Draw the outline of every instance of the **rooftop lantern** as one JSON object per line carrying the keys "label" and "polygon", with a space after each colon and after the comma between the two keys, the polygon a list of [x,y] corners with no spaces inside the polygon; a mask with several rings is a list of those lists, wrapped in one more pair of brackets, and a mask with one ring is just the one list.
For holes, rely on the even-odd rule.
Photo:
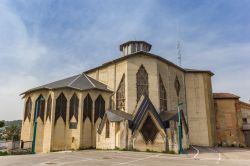
{"label": "rooftop lantern", "polygon": [[120,51],[122,52],[122,56],[124,56],[138,52],[142,51],[147,52],[148,52],[152,49],[151,48],[152,45],[144,41],[129,41],[120,45]]}

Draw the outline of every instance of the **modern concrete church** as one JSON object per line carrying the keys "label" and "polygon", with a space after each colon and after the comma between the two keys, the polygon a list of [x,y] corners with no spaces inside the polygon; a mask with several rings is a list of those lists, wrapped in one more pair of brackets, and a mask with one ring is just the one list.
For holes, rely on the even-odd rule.
{"label": "modern concrete church", "polygon": [[151,45],[144,41],[129,41],[120,45],[121,56],[115,59],[102,65],[79,74],[57,81],[28,90],[22,94],[25,101],[21,138],[24,141],[32,141],[35,121],[37,122],[36,139],[36,152],[46,152],[63,150],[95,148],[100,149],[121,149],[145,151],[174,151],[178,153],[180,139],[184,149],[188,148],[190,144],[204,146],[212,146],[216,143],[215,130],[215,119],[213,98],[211,80],[213,73],[209,71],[189,69],[185,69],[157,55],[150,53]]}

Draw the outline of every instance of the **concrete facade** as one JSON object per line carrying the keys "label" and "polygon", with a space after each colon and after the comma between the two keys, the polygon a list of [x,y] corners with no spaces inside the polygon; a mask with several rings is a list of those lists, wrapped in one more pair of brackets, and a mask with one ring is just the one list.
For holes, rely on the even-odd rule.
{"label": "concrete facade", "polygon": [[[215,143],[215,120],[213,104],[211,77],[213,75],[210,71],[186,70],[156,55],[141,51],[130,54],[123,54],[124,56],[95,68],[86,71],[85,74],[92,79],[107,85],[109,92],[101,91],[95,88],[91,90],[80,90],[69,88],[60,88],[58,89],[52,88],[48,90],[40,89],[31,90],[24,93],[24,102],[31,96],[32,102],[32,111],[31,120],[23,121],[22,134],[21,139],[24,141],[31,141],[33,133],[33,120],[35,108],[35,102],[41,94],[47,100],[50,94],[52,99],[52,106],[51,119],[43,122],[38,118],[37,126],[36,152],[45,152],[72,149],[96,148],[99,149],[131,149],[143,151],[175,151],[177,154],[179,150],[179,134],[177,120],[172,117],[167,120],[164,129],[158,117],[161,113],[160,106],[160,95],[159,80],[161,76],[163,85],[166,91],[167,108],[166,113],[171,112],[177,112],[179,103],[183,118],[182,127],[184,127],[184,122],[188,126],[187,130],[183,130],[183,134],[182,141],[184,150],[188,148],[190,144],[204,146],[213,146]],[[98,119],[94,124],[94,119],[91,120],[87,118],[83,124],[83,116],[84,99],[89,93],[93,101],[92,118],[94,118],[95,102],[96,98],[101,94],[105,101],[105,110],[116,110],[116,104],[117,90],[123,76],[125,81],[125,108],[123,112],[135,119],[140,102],[137,101],[137,87],[136,74],[141,66],[145,67],[148,77],[148,98],[152,104],[156,112],[152,114],[151,110],[147,110],[138,127],[135,131],[131,132],[131,119],[120,120],[114,122],[110,121],[107,129],[103,119]],[[145,120],[149,115],[158,131],[153,142],[146,143],[141,131]],[[55,118],[56,100],[62,92],[65,96],[67,100],[66,123],[60,116],[55,124]],[[70,99],[75,93],[79,99],[78,114],[78,120],[73,118],[69,120]],[[77,123],[76,129],[69,129],[70,123]],[[178,80],[179,88],[179,93],[177,93],[176,84],[176,80]],[[45,101],[45,118],[47,106]],[[109,136],[107,137],[106,133],[109,129]],[[151,46],[144,49],[149,51]],[[96,132],[100,128],[100,133]]]}

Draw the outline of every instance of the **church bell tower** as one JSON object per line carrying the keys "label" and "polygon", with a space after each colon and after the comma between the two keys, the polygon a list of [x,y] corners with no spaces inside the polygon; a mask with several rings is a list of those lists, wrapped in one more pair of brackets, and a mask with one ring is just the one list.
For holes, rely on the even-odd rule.
{"label": "church bell tower", "polygon": [[144,41],[129,41],[120,45],[120,51],[122,52],[122,56],[124,56],[138,52],[142,51],[147,52],[149,52],[151,49],[152,45]]}

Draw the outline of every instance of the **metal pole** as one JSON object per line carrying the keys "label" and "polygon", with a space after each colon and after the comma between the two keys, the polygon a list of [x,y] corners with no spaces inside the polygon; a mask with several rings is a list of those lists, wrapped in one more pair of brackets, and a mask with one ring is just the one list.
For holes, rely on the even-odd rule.
{"label": "metal pole", "polygon": [[36,138],[37,124],[37,119],[38,109],[40,109],[40,99],[41,101],[40,97],[36,102],[35,114],[34,121],[34,130],[33,134],[32,147],[32,154],[35,154],[35,150]]}
{"label": "metal pole", "polygon": [[182,130],[181,115],[179,106],[183,103],[179,103],[179,100],[178,103],[178,107],[177,105],[178,113],[178,124],[179,138],[179,153],[182,154],[183,153],[182,142]]}

